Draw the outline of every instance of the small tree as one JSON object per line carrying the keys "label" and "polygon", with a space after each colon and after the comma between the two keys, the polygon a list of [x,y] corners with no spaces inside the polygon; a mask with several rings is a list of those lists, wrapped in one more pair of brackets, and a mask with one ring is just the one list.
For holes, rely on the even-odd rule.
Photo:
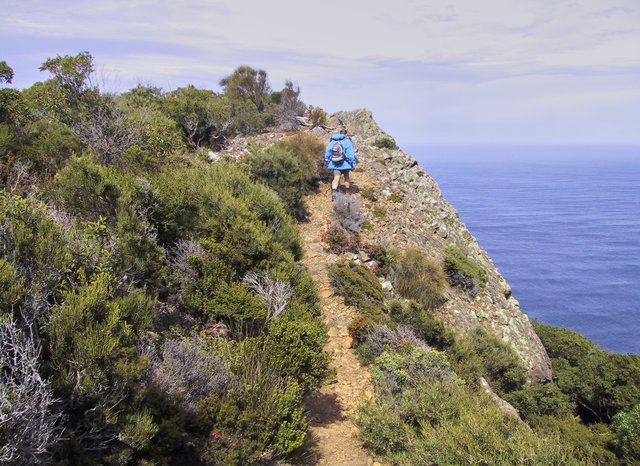
{"label": "small tree", "polygon": [[267,73],[263,70],[256,70],[248,66],[240,66],[230,75],[221,80],[220,84],[224,89],[225,94],[229,96],[232,101],[244,100],[247,99],[252,101],[259,112],[264,112],[267,107],[270,88],[267,78]]}
{"label": "small tree", "polygon": [[91,76],[94,71],[93,58],[89,52],[82,52],[74,56],[65,55],[47,59],[40,67],[40,71],[49,71],[53,76],[54,82],[64,91],[65,97],[69,106],[75,106],[89,95],[97,93],[97,88],[91,84]]}
{"label": "small tree", "polygon": [[306,109],[304,102],[300,98],[300,90],[299,86],[295,86],[291,81],[286,81],[284,89],[280,93],[279,103],[276,114],[276,122],[282,127],[289,130],[295,129],[298,125],[296,117],[303,115]]}
{"label": "small tree", "polygon": [[186,141],[193,149],[204,146],[216,147],[224,144],[232,126],[232,110],[227,100],[211,91],[198,89],[191,85],[186,87],[178,89],[167,94],[164,103],[164,109],[178,124],[182,130]]}
{"label": "small tree", "polygon": [[125,150],[140,141],[140,135],[136,128],[129,124],[124,113],[115,105],[115,101],[110,97],[104,96],[99,98],[87,117],[77,122],[74,126],[81,141],[91,147],[99,161],[105,165],[119,161]]}
{"label": "small tree", "polygon": [[0,61],[0,84],[3,83],[11,83],[13,79],[14,75],[13,69],[5,62],[7,61]]}

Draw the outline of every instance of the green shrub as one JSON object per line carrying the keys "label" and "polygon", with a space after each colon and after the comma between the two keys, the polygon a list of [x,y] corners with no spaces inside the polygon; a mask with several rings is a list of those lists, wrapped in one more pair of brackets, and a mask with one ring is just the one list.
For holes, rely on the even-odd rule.
{"label": "green shrub", "polygon": [[187,86],[167,93],[162,101],[162,110],[176,122],[182,131],[184,140],[190,147],[195,148],[204,146],[216,148],[221,147],[226,137],[230,135],[230,124],[232,120],[232,107],[229,101],[221,96],[217,96],[213,91],[198,89],[193,86]]}
{"label": "green shrub", "polygon": [[297,219],[302,219],[306,214],[306,209],[303,197],[303,172],[297,158],[289,150],[275,146],[264,149],[256,149],[245,158],[252,177],[273,189],[280,197],[285,204],[289,212]]}
{"label": "green shrub", "polygon": [[342,260],[331,265],[329,272],[330,280],[337,294],[343,296],[347,305],[354,306],[358,311],[364,315],[369,315],[375,318],[380,316],[382,311],[383,291],[378,279],[368,268],[350,261]]}
{"label": "green shrub", "polygon": [[371,371],[371,376],[378,393],[389,394],[401,393],[406,387],[415,386],[424,380],[455,380],[455,375],[451,370],[445,354],[433,349],[409,346],[403,351],[393,352],[386,349],[375,361],[375,365]]}
{"label": "green shrub", "polygon": [[572,446],[561,443],[555,435],[538,435],[522,422],[503,413],[495,402],[479,393],[470,391],[456,381],[440,381],[423,379],[417,385],[407,387],[395,397],[381,396],[366,403],[359,409],[357,423],[361,430],[360,434],[366,446],[389,463],[406,465],[421,464],[583,464],[587,458]]}
{"label": "green shrub", "polygon": [[414,427],[424,424],[436,427],[444,422],[457,419],[462,411],[469,405],[469,395],[465,390],[463,385],[457,380],[446,380],[429,379],[422,380],[414,386],[407,387],[401,394],[399,408],[400,415],[404,422]]}
{"label": "green shrub", "polygon": [[385,136],[380,136],[376,138],[372,145],[378,148],[387,149],[396,149],[398,148],[396,143],[394,139],[387,135],[383,135]]}
{"label": "green shrub", "polygon": [[[554,437],[542,437],[533,432],[526,424],[503,413],[495,402],[483,397],[472,396],[463,404],[464,409],[459,410],[453,418],[443,419],[435,426],[424,423],[420,426],[419,435],[412,445],[411,457],[404,464],[571,464],[580,463],[584,459],[578,457],[573,449],[565,446]],[[461,402],[454,397],[450,401],[457,404]]]}
{"label": "green shrub", "polygon": [[[85,284],[76,291],[66,293],[62,304],[53,308],[47,329],[49,334],[49,348],[54,368],[59,375],[60,381],[68,389],[76,389],[82,393],[91,392],[110,382],[109,369],[118,358],[126,355],[125,349],[129,346],[135,346],[135,336],[133,330],[123,316],[122,307],[113,300],[113,278],[103,274],[95,277],[92,282]],[[81,384],[74,388],[77,382]]]}
{"label": "green shrub", "polygon": [[246,100],[232,103],[232,127],[234,131],[243,134],[260,133],[271,123],[272,119],[271,115],[260,110],[252,101]]}
{"label": "green shrub", "polygon": [[446,328],[444,324],[418,303],[414,301],[404,301],[395,300],[387,303],[388,312],[394,321],[410,326],[416,334],[417,337],[423,340],[428,344],[442,350],[450,347],[454,344],[455,340],[454,334],[450,329]]}
{"label": "green shrub", "polygon": [[223,320],[235,331],[238,336],[242,336],[248,333],[252,333],[260,328],[264,322],[267,316],[266,304],[263,299],[257,297],[247,288],[239,283],[234,283],[228,284],[222,280],[218,285],[210,298],[206,303],[205,311],[210,320]]}
{"label": "green shrub", "polygon": [[12,263],[0,258],[0,315],[7,313],[11,310],[12,306],[18,303],[23,297],[25,291],[24,282],[24,278],[17,276],[15,267]]}
{"label": "green shrub", "polygon": [[395,265],[395,285],[396,289],[403,297],[415,300],[428,309],[432,309],[436,308],[445,302],[446,298],[444,294],[447,284],[447,279],[442,269],[438,263],[428,258],[419,250],[412,248],[406,248]]}
{"label": "green shrub", "polygon": [[579,419],[569,414],[559,416],[546,415],[542,416],[532,416],[527,420],[536,432],[544,438],[556,438],[566,448],[574,451],[574,458],[582,460],[582,464],[613,465],[620,464],[619,460],[613,452],[608,449],[613,439],[613,434],[605,424],[592,424],[588,426],[581,423]]}
{"label": "green shrub", "polygon": [[276,197],[266,192],[264,188],[255,184],[235,166],[224,162],[209,164],[190,161],[181,166],[164,167],[157,176],[153,178],[152,184],[157,191],[156,204],[151,211],[158,230],[158,239],[161,244],[174,245],[179,239],[196,238],[208,238],[201,242],[210,256],[229,266],[241,278],[247,270],[261,271],[267,269],[273,272],[294,273],[294,261],[300,259],[302,252],[298,232],[282,204]]}
{"label": "green shrub", "polygon": [[614,445],[620,456],[631,464],[640,461],[640,405],[636,405],[631,409],[627,411],[621,411],[614,416],[611,428],[615,435]]}
{"label": "green shrub", "polygon": [[397,409],[387,398],[381,398],[383,399],[367,401],[358,408],[358,415],[356,423],[360,429],[360,435],[365,447],[372,451],[375,455],[388,455],[405,450],[408,445],[408,433]]}
{"label": "green shrub", "polygon": [[15,159],[28,164],[31,171],[43,181],[52,179],[57,171],[61,169],[72,156],[81,152],[81,146],[77,136],[68,126],[62,124],[55,120],[41,119],[36,121],[21,132],[20,143],[15,149]]}
{"label": "green shrub", "polygon": [[533,324],[552,359],[552,364],[559,388],[573,400],[577,402],[579,416],[586,422],[600,421],[609,423],[619,411],[627,411],[640,402],[640,356],[631,354],[625,355],[608,353],[577,333],[568,329],[556,328],[538,323]]}
{"label": "green shrub", "polygon": [[106,217],[110,221],[114,221],[119,200],[124,190],[133,190],[136,182],[132,176],[122,173],[116,168],[112,166],[106,167],[99,164],[92,157],[85,156],[71,159],[64,168],[57,175],[54,184],[54,193],[64,207],[69,211],[86,219],[95,220],[102,216]]}
{"label": "green shrub", "polygon": [[570,401],[568,396],[561,392],[557,385],[550,383],[546,384],[528,384],[519,390],[513,391],[505,395],[505,399],[515,407],[523,419],[529,419],[534,416],[564,416],[571,415],[576,405]]}
{"label": "green shrub", "polygon": [[452,368],[456,374],[464,380],[470,387],[479,387],[480,383],[480,378],[485,374],[483,362],[475,349],[473,342],[468,338],[456,338],[454,344],[446,349],[446,353],[450,361]]}
{"label": "green shrub", "polygon": [[527,381],[527,374],[524,364],[511,345],[500,340],[496,337],[483,330],[478,328],[469,333],[466,338],[470,339],[475,350],[482,362],[484,375],[493,389],[499,394],[502,394],[516,390],[522,387]]}
{"label": "green shrub", "polygon": [[[29,289],[35,302],[42,300],[41,304],[46,304],[50,293],[61,289],[66,280],[70,278],[73,265],[72,254],[66,242],[62,228],[49,216],[46,206],[31,197],[25,199],[10,195],[0,190],[0,224],[3,230],[0,240],[0,246],[4,252],[5,259],[11,262],[15,271],[21,271],[25,287]],[[14,289],[11,293],[14,299],[18,290]],[[4,275],[12,273],[9,266]],[[9,285],[9,291],[13,286]]]}
{"label": "green shrub", "polygon": [[290,305],[299,304],[307,311],[314,315],[320,315],[320,300],[316,286],[316,285],[310,272],[302,266],[299,266],[293,279],[294,290],[294,294],[291,299]]}
{"label": "green shrub", "polygon": [[200,424],[208,430],[207,434],[208,438],[201,452],[201,459],[207,464],[250,464],[257,463],[267,455],[279,456],[290,455],[302,446],[306,438],[307,423],[302,404],[302,389],[294,380],[286,380],[280,375],[269,356],[270,344],[261,339],[248,339],[239,344],[234,344],[228,348],[229,355],[236,380],[235,387],[224,396],[212,396],[202,406]]}
{"label": "green shrub", "polygon": [[158,110],[151,111],[144,109],[133,114],[131,118],[132,122],[138,129],[141,140],[139,144],[140,149],[144,152],[155,158],[163,158],[175,152],[182,151],[186,149],[182,139],[182,133],[175,120],[172,119],[162,112]]}
{"label": "green shrub", "polygon": [[570,329],[550,326],[534,321],[533,324],[534,329],[540,338],[548,354],[552,359],[559,358],[565,359],[571,366],[577,366],[589,359],[592,354],[602,352],[601,348],[582,335]]}
{"label": "green shrub", "polygon": [[472,296],[476,296],[479,292],[481,287],[485,287],[487,280],[486,272],[465,255],[460,249],[453,245],[450,245],[445,248],[444,269],[448,276],[451,284],[461,288],[468,292]]}
{"label": "green shrub", "polygon": [[331,176],[330,172],[324,168],[324,153],[325,147],[315,136],[303,133],[297,133],[292,137],[287,139],[276,144],[277,147],[281,148],[285,151],[292,153],[296,158],[301,168],[301,179],[303,186],[305,192],[309,192],[317,188],[319,182],[329,180]]}
{"label": "green shrub", "polygon": [[154,422],[148,411],[142,411],[142,412],[129,415],[125,425],[121,431],[119,438],[134,450],[141,450],[148,446],[158,431],[158,427]]}
{"label": "green shrub", "polygon": [[269,351],[269,361],[283,376],[293,378],[304,391],[310,391],[319,387],[328,370],[329,355],[323,351],[326,340],[326,328],[319,318],[308,318],[304,320],[287,320],[284,315],[270,323],[267,344]]}

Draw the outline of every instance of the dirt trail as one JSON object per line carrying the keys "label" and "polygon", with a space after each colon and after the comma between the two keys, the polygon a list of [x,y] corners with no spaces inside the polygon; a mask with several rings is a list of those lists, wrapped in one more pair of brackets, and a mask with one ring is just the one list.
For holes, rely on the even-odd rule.
{"label": "dirt trail", "polygon": [[329,338],[324,350],[331,356],[330,366],[335,372],[335,377],[321,388],[318,393],[307,401],[312,442],[311,455],[307,464],[314,465],[377,465],[370,457],[357,436],[358,430],[352,419],[358,404],[374,395],[368,371],[360,365],[355,353],[350,347],[352,340],[347,333],[347,327],[355,315],[355,310],[344,304],[342,296],[335,295],[329,280],[328,267],[337,260],[336,256],[324,250],[320,237],[327,219],[331,218],[332,204],[328,186],[323,185],[320,191],[306,198],[310,214],[309,221],[300,225],[301,236],[304,242],[305,257],[303,261],[315,279],[320,296],[324,321],[327,325]]}

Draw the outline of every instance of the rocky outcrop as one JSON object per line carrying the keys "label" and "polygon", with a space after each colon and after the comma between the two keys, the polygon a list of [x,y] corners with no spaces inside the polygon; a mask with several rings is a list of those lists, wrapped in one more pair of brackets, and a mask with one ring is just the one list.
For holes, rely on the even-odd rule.
{"label": "rocky outcrop", "polygon": [[462,333],[479,326],[491,332],[512,345],[528,367],[531,379],[536,382],[551,380],[552,374],[550,361],[546,351],[516,299],[512,295],[511,289],[486,252],[480,246],[460,219],[457,211],[447,202],[434,179],[427,173],[413,157],[399,149],[377,148],[372,144],[382,137],[389,137],[379,127],[368,110],[358,110],[350,112],[341,112],[333,116],[329,126],[337,125],[339,120],[346,125],[358,151],[359,169],[362,175],[355,173],[355,182],[359,185],[358,179],[367,180],[368,188],[378,193],[376,206],[385,208],[385,219],[376,220],[376,232],[383,235],[387,241],[397,246],[411,245],[420,249],[435,260],[442,261],[446,244],[454,244],[471,258],[487,272],[488,280],[486,287],[474,298],[456,289],[451,290],[447,302],[439,311],[441,318]]}

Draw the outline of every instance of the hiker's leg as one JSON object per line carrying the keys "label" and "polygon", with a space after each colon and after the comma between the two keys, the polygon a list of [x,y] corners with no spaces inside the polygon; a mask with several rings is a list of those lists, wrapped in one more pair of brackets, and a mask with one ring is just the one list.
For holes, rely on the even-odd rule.
{"label": "hiker's leg", "polygon": [[350,189],[350,171],[348,170],[346,170],[342,173],[344,173],[345,185],[345,187],[347,191]]}
{"label": "hiker's leg", "polygon": [[334,177],[332,183],[332,190],[337,190],[340,180],[340,176],[341,174],[339,170],[335,170],[333,171]]}

